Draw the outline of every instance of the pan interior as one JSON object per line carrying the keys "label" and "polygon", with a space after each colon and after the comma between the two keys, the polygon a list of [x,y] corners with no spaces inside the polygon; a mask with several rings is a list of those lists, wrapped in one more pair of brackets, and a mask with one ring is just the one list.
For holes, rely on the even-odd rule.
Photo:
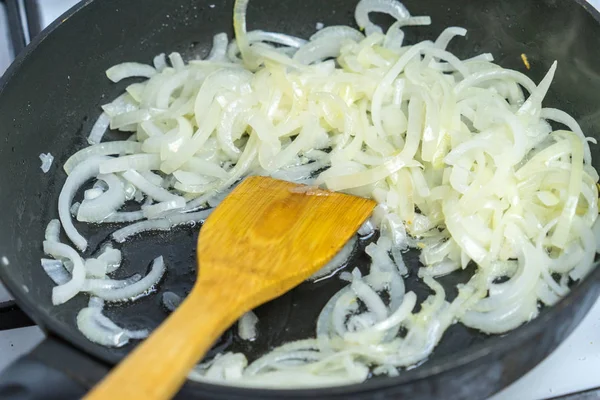
{"label": "pan interior", "polygon": [[[99,106],[118,96],[131,81],[112,85],[103,73],[109,66],[125,61],[150,62],[155,54],[179,50],[188,59],[206,56],[214,34],[224,31],[231,37],[232,1],[215,2],[199,0],[146,0],[142,8],[137,1],[93,1],[57,26],[16,66],[9,71],[0,92],[0,202],[5,210],[0,215],[0,256],[5,256],[10,264],[1,267],[10,287],[39,322],[102,360],[113,363],[123,357],[134,345],[112,350],[89,342],[75,329],[76,313],[87,304],[87,296],[80,295],[62,306],[52,307],[50,300],[52,283],[40,267],[41,243],[46,222],[57,217],[57,199],[66,176],[61,167],[71,154],[87,145],[86,136],[100,112]],[[597,137],[600,124],[600,45],[600,26],[586,10],[572,1],[543,0],[467,1],[441,0],[431,1],[405,0],[405,4],[413,15],[430,15],[434,23],[429,27],[410,27],[406,29],[408,43],[435,38],[447,26],[461,26],[469,29],[466,38],[452,41],[450,50],[462,58],[490,51],[499,65],[524,72],[538,83],[554,60],[558,60],[558,70],[545,105],[563,109],[575,117],[588,135]],[[198,228],[179,228],[167,233],[146,234],[121,246],[125,262],[116,277],[125,277],[137,272],[145,274],[153,258],[163,254],[169,270],[155,293],[130,304],[111,306],[106,312],[115,322],[131,329],[157,326],[169,313],[161,306],[160,293],[170,291],[183,295],[189,291],[195,278],[195,246]],[[239,340],[235,331],[228,331],[217,345],[219,350],[243,351],[252,359],[283,342],[314,336],[316,317],[328,299],[346,283],[334,277],[317,283],[305,283],[278,299],[257,309],[259,338],[253,344]],[[353,24],[354,2],[344,0],[289,2],[264,0],[251,3],[248,16],[249,28],[281,32],[307,37],[315,31],[315,25]],[[491,337],[457,324],[450,328],[430,358],[419,368],[434,368],[439,361],[468,352],[471,346],[488,341]],[[77,224],[78,229],[91,240],[88,253],[95,251],[118,226],[92,226]],[[422,301],[429,293],[428,288],[417,280],[418,254],[410,252],[405,259],[411,272],[406,288],[416,292]],[[456,293],[455,285],[468,279],[471,271],[467,270],[443,278],[441,282],[452,299]],[[38,155],[43,152],[55,155],[55,162],[49,174],[43,174],[39,167]],[[360,255],[350,260],[350,267],[367,268],[367,257]],[[596,168],[600,167],[598,146],[592,148]],[[527,55],[532,70],[526,70],[521,58],[522,53]],[[111,133],[112,138],[125,138],[121,133]],[[382,17],[378,22],[388,26],[390,21]]]}

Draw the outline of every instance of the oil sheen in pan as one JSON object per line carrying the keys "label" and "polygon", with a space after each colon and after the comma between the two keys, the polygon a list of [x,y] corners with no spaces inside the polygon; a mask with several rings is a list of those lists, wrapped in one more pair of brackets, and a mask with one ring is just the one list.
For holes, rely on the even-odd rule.
{"label": "oil sheen in pan", "polygon": [[[123,252],[124,265],[116,274],[117,278],[124,278],[136,272],[145,274],[153,258],[163,254],[168,271],[152,293],[134,302],[108,305],[105,313],[118,324],[128,329],[155,328],[169,313],[162,303],[162,293],[169,291],[184,297],[191,289],[196,276],[195,250],[199,227],[177,227],[169,232],[146,233],[135,237],[119,246]],[[330,277],[313,282],[307,281],[284,295],[257,308],[255,312],[259,320],[257,324],[257,338],[253,341],[242,340],[238,335],[236,324],[226,331],[207,356],[209,358],[221,351],[243,352],[250,362],[278,346],[291,341],[314,337],[317,317],[328,300],[348,283],[340,279],[338,271]],[[487,335],[466,327],[461,324],[454,324],[449,329],[450,333],[439,343],[430,358],[442,357],[454,353],[457,348],[464,348],[484,340]],[[420,304],[432,291],[416,277],[419,264],[419,250],[410,250],[403,255],[410,274],[406,279],[407,290],[416,292]],[[363,251],[369,243],[377,241],[377,235],[358,240],[356,249],[342,271],[349,271],[357,266],[362,272],[367,271],[370,259]],[[447,293],[447,298],[450,302],[457,294],[456,284],[467,282],[474,271],[471,264],[467,269],[439,278]],[[100,233],[94,226],[95,235],[91,236],[90,244],[98,246],[113,228],[106,227],[106,233]],[[114,351],[123,352],[135,344],[130,344]]]}

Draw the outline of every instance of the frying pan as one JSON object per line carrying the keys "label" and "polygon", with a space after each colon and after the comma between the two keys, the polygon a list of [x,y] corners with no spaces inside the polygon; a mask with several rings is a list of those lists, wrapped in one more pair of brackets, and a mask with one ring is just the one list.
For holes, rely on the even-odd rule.
{"label": "frying pan", "polygon": [[[82,295],[56,308],[50,303],[52,284],[40,266],[41,244],[47,222],[57,216],[57,198],[66,176],[61,166],[73,152],[86,145],[86,136],[101,111],[99,106],[115,98],[129,83],[110,84],[103,73],[109,66],[125,61],[149,62],[157,53],[179,51],[189,59],[207,55],[214,34],[224,31],[231,36],[232,0],[90,0],[80,3],[33,40],[5,74],[0,84],[0,253],[0,276],[19,304],[48,334],[46,341],[6,372],[0,383],[2,398],[76,398],[86,391],[135,346],[112,349],[92,344],[75,328],[76,312],[86,305],[87,297]],[[545,105],[561,108],[575,116],[589,136],[600,135],[600,14],[579,0],[478,0],[405,0],[405,4],[414,15],[432,15],[433,25],[406,29],[408,42],[434,38],[447,26],[463,26],[469,30],[466,40],[453,40],[450,50],[462,57],[490,51],[500,65],[527,73],[538,82],[555,58],[560,64]],[[182,398],[253,399],[347,398],[376,399],[409,397],[416,400],[437,397],[450,399],[485,398],[514,381],[548,355],[572,330],[597,298],[600,281],[600,269],[595,270],[555,307],[543,309],[537,319],[501,337],[488,336],[458,324],[453,325],[428,360],[416,368],[401,372],[398,377],[374,378],[362,384],[333,388],[286,391],[237,388],[188,382],[178,396]],[[170,290],[183,295],[191,288],[195,275],[194,253],[197,229],[181,229],[168,233],[145,235],[122,246],[125,262],[118,276],[145,273],[151,260],[162,253],[170,268],[157,293],[125,306],[113,306],[106,313],[118,323],[130,328],[156,327],[168,314],[160,305],[160,293]],[[304,284],[280,298],[259,308],[259,340],[251,345],[238,340],[234,331],[226,332],[216,348],[247,352],[251,359],[282,342],[313,336],[316,317],[328,298],[344,284],[336,278],[317,283]],[[301,1],[257,0],[251,2],[248,14],[249,28],[283,32],[303,37],[313,34],[317,21],[328,25],[353,23],[354,0],[305,0]],[[117,227],[80,225],[81,232],[90,239],[90,249],[95,250]],[[406,285],[423,299],[429,290],[414,278],[418,262],[417,254],[409,253],[406,260],[412,271]],[[441,281],[451,298],[456,295],[455,284],[466,281],[472,270],[444,277]],[[49,174],[43,174],[39,167],[38,154],[50,152],[57,158]],[[526,53],[532,68],[526,71],[519,55]],[[357,257],[350,264],[365,267],[366,259]],[[597,169],[600,151],[596,145],[593,149]],[[380,16],[379,23],[387,25],[391,22]],[[108,138],[123,138],[115,131]]]}

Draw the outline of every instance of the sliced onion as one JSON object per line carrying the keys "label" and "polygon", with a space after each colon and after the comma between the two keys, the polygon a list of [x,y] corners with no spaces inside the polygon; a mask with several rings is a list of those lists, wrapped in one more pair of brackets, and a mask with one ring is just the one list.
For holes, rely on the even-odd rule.
{"label": "sliced onion", "polygon": [[258,318],[253,311],[247,311],[238,321],[238,333],[239,337],[243,340],[250,341],[254,341],[257,336],[257,330],[256,326],[258,322]]}
{"label": "sliced onion", "polygon": [[71,275],[64,267],[62,261],[58,260],[48,259],[42,258],[41,263],[42,267],[46,273],[52,280],[56,285],[61,285],[65,284],[71,280]]}
{"label": "sliced onion", "polygon": [[[92,200],[96,199],[101,196],[104,192],[104,189],[99,187],[94,187],[94,188],[86,190],[84,193],[84,200]],[[79,207],[81,204],[78,207],[79,210]]]}
{"label": "sliced onion", "polygon": [[164,217],[174,226],[185,224],[193,224],[197,223],[202,222],[212,213],[213,209],[204,210],[192,213],[172,213]]}
{"label": "sliced onion", "polygon": [[363,39],[364,35],[352,28],[345,26],[331,26],[321,30],[311,37],[311,41],[299,48],[297,52],[293,55],[293,60],[306,65],[319,61],[338,56],[342,45],[346,41],[359,41]]}
{"label": "sliced onion", "polygon": [[369,18],[369,13],[373,12],[386,13],[398,20],[410,17],[409,11],[405,8],[403,4],[395,0],[360,0],[355,9],[355,19],[358,26],[366,31],[367,35],[377,32],[381,33],[382,31],[380,27],[372,23]]}
{"label": "sliced onion", "polygon": [[569,277],[575,280],[580,280],[587,276],[593,268],[594,264],[595,253],[597,252],[596,241],[593,232],[579,217],[575,217],[573,227],[577,232],[580,237],[584,247],[584,255],[580,263],[569,272]]}
{"label": "sliced onion", "polygon": [[84,251],[87,246],[87,241],[76,229],[73,224],[70,212],[71,203],[76,192],[86,181],[99,174],[100,164],[107,161],[110,157],[100,156],[92,156],[79,164],[72,170],[63,187],[59,196],[58,204],[60,221],[67,235],[79,250]]}
{"label": "sliced onion", "polygon": [[256,63],[251,52],[247,35],[246,17],[248,4],[249,0],[236,0],[234,4],[234,9],[233,24],[236,41],[241,53],[243,62],[248,68],[252,68],[256,67]]}
{"label": "sliced onion", "polygon": [[196,157],[192,157],[191,159],[186,162],[185,167],[188,170],[196,173],[214,177],[221,179],[227,179],[228,175],[226,171],[218,165],[207,161],[205,161]]}
{"label": "sliced onion", "polygon": [[182,70],[185,66],[185,64],[180,53],[176,52],[174,52],[168,55],[171,64],[175,70]]}
{"label": "sliced onion", "polygon": [[[383,129],[381,123],[381,108],[385,91],[390,87],[391,87],[393,82],[406,66],[410,60],[419,55],[422,50],[433,45],[431,42],[425,41],[413,46],[406,52],[402,55],[386,74],[377,87],[373,96],[371,108],[373,123],[379,134],[383,136]],[[408,153],[408,147],[404,146],[403,153]]]}
{"label": "sliced onion", "polygon": [[186,200],[182,197],[174,197],[173,199],[163,202],[152,205],[142,207],[143,211],[145,217],[149,219],[155,219],[164,216],[167,212],[175,210],[179,210],[183,209],[186,205]]}
{"label": "sliced onion", "polygon": [[124,154],[132,154],[141,151],[141,146],[139,143],[130,141],[115,141],[111,142],[102,143],[87,147],[79,151],[70,157],[64,165],[64,170],[69,175],[76,165],[89,158],[98,155],[102,156]]}
{"label": "sliced onion", "polygon": [[41,153],[39,157],[42,162],[41,168],[44,173],[47,173],[50,169],[52,165],[54,158],[51,153]]}
{"label": "sliced onion", "polygon": [[104,278],[107,273],[107,267],[108,269],[107,263],[97,259],[92,258],[85,261],[86,276],[94,278]]}
{"label": "sliced onion", "polygon": [[373,289],[359,278],[355,278],[352,282],[351,287],[359,299],[364,302],[368,310],[374,313],[377,321],[381,321],[385,319],[388,313],[387,309],[382,300]]}
{"label": "sliced onion", "polygon": [[101,253],[96,258],[101,261],[106,263],[107,267],[106,273],[112,273],[120,267],[122,260],[122,254],[120,250],[112,248],[111,246],[106,246]]}
{"label": "sliced onion", "polygon": [[100,143],[110,124],[110,117],[104,112],[102,112],[94,124],[87,139],[88,143],[91,145],[99,144]]}
{"label": "sliced onion", "polygon": [[535,90],[536,86],[532,80],[525,75],[512,70],[498,69],[487,70],[471,74],[471,75],[459,83],[454,87],[454,91],[458,97],[459,96],[466,91],[467,88],[479,85],[484,82],[492,80],[501,80],[505,78],[509,78],[513,79],[531,93]]}
{"label": "sliced onion", "polygon": [[106,74],[109,79],[114,82],[118,82],[121,80],[132,77],[143,77],[150,78],[156,74],[155,68],[145,64],[136,63],[132,62],[125,63],[119,64],[110,68],[106,72]]}
{"label": "sliced onion", "polygon": [[[293,48],[298,48],[305,44],[307,41],[303,39],[288,35],[274,32],[268,32],[260,30],[255,30],[247,33],[246,38],[247,36],[248,43],[265,42],[270,42]],[[239,49],[236,41],[234,39],[227,49],[227,54],[230,60],[236,62]]]}
{"label": "sliced onion", "polygon": [[540,83],[530,94],[530,96],[527,100],[521,107],[518,111],[518,115],[528,114],[533,115],[537,115],[541,112],[542,106],[542,101],[546,95],[549,88],[552,82],[557,66],[557,61],[554,61],[552,65],[547,73]]}
{"label": "sliced onion", "polygon": [[150,182],[145,178],[138,172],[135,170],[131,169],[123,172],[123,177],[133,184],[139,189],[154,199],[163,202],[172,200],[176,197],[168,191],[163,188],[156,185]]}
{"label": "sliced onion", "polygon": [[125,279],[120,280],[108,279],[86,279],[84,286],[82,291],[90,292],[110,290],[119,289],[126,287],[135,283],[141,280],[142,276],[139,274],[135,274],[130,277]]}
{"label": "sliced onion", "polygon": [[167,67],[166,57],[165,53],[161,53],[159,54],[153,58],[153,64],[156,71],[160,73],[161,72]]}
{"label": "sliced onion", "polygon": [[43,241],[44,253],[48,254],[55,258],[62,258],[69,259],[73,264],[73,268],[71,272],[72,277],[69,281],[61,285],[54,287],[52,291],[52,303],[55,305],[63,304],[78,294],[83,287],[86,275],[84,264],[82,259],[74,249],[64,244],[51,241]]}
{"label": "sliced onion", "polygon": [[439,35],[435,42],[435,47],[445,50],[450,42],[454,37],[459,36],[463,37],[467,34],[467,30],[463,28],[459,27],[448,27]]}
{"label": "sliced onion", "polygon": [[99,171],[102,174],[107,174],[132,170],[142,171],[157,170],[160,168],[160,158],[158,155],[150,154],[133,154],[135,155],[124,156],[116,158],[112,158],[104,161],[100,166]]}
{"label": "sliced onion", "polygon": [[228,37],[226,33],[222,32],[217,34],[213,37],[213,44],[210,52],[206,59],[212,61],[225,61],[227,56]]}
{"label": "sliced onion", "polygon": [[493,311],[482,313],[471,311],[466,312],[461,318],[461,322],[470,327],[478,329],[488,333],[503,333],[517,327],[523,323],[528,321],[537,315],[538,311],[535,299],[529,295],[528,299],[522,299],[520,302],[510,303],[501,308],[496,309]]}
{"label": "sliced onion", "polygon": [[583,143],[574,138],[571,141],[572,151],[571,156],[572,160],[572,164],[569,181],[568,190],[568,196],[554,232],[552,236],[552,244],[557,247],[564,248],[568,239],[569,233],[575,214],[580,195],[582,182],[583,166]]}
{"label": "sliced onion", "polygon": [[99,222],[108,223],[124,223],[137,221],[141,220],[145,218],[143,211],[133,211],[129,212],[116,212],[109,215]]}
{"label": "sliced onion", "polygon": [[551,108],[542,108],[541,113],[541,117],[547,119],[560,123],[569,127],[569,129],[578,135],[582,140],[584,148],[584,160],[586,164],[591,165],[591,151],[589,145],[589,143],[585,140],[586,138],[581,128],[575,119],[563,111],[557,109]]}
{"label": "sliced onion", "polygon": [[58,219],[52,219],[48,224],[45,231],[45,239],[46,241],[50,241],[59,242],[60,230],[61,227],[60,222]]}
{"label": "sliced onion", "polygon": [[438,263],[433,264],[425,268],[421,268],[419,271],[419,276],[425,276],[425,275],[433,277],[438,277],[446,275],[456,270],[460,269],[460,263],[450,259],[446,259]]}
{"label": "sliced onion", "polygon": [[150,271],[145,277],[132,283],[121,287],[103,288],[89,288],[89,292],[95,296],[111,302],[117,302],[134,300],[151,292],[156,284],[157,284],[164,274],[165,268],[163,257],[161,256],[153,261]]}
{"label": "sliced onion", "polygon": [[224,378],[227,378],[235,380],[241,378],[243,369],[247,366],[247,358],[242,354],[227,353],[223,354],[219,354],[213,359],[206,363],[198,365],[189,373],[188,378],[193,380],[206,381],[218,381]]}
{"label": "sliced onion", "polygon": [[376,343],[382,340],[380,334],[399,325],[405,320],[406,320],[411,313],[416,303],[416,296],[413,292],[409,292],[405,296],[401,306],[392,314],[387,318],[367,329],[357,332],[350,332],[345,335],[345,339],[355,342],[359,342],[370,341]]}
{"label": "sliced onion", "polygon": [[164,219],[158,219],[150,221],[145,221],[137,222],[133,224],[127,226],[116,231],[111,235],[116,242],[121,243],[128,239],[130,237],[143,232],[150,231],[166,231],[170,229],[172,225],[168,220]]}
{"label": "sliced onion", "polygon": [[102,106],[103,111],[111,118],[116,116],[122,114],[134,111],[140,109],[138,104],[129,93],[124,93],[111,102]]}
{"label": "sliced onion", "polygon": [[113,347],[121,347],[128,343],[130,339],[142,339],[148,336],[149,332],[148,330],[129,331],[118,326],[107,317],[102,314],[102,308],[88,307],[81,310],[77,316],[77,327],[90,341],[104,346]]}
{"label": "sliced onion", "polygon": [[78,208],[77,217],[78,221],[91,222],[98,222],[102,221],[112,214],[117,210],[122,207],[125,202],[125,194],[123,181],[113,174],[107,174],[103,175],[99,175],[97,179],[104,181],[109,186],[108,190],[99,196],[92,199],[84,199]]}

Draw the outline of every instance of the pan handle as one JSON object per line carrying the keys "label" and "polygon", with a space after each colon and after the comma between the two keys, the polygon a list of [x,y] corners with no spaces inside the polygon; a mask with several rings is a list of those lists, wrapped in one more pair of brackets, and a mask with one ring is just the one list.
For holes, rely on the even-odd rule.
{"label": "pan handle", "polygon": [[30,352],[16,361],[0,374],[0,399],[7,400],[62,400],[81,399],[86,392],[108,372],[108,367],[102,365],[55,337],[49,336]]}

